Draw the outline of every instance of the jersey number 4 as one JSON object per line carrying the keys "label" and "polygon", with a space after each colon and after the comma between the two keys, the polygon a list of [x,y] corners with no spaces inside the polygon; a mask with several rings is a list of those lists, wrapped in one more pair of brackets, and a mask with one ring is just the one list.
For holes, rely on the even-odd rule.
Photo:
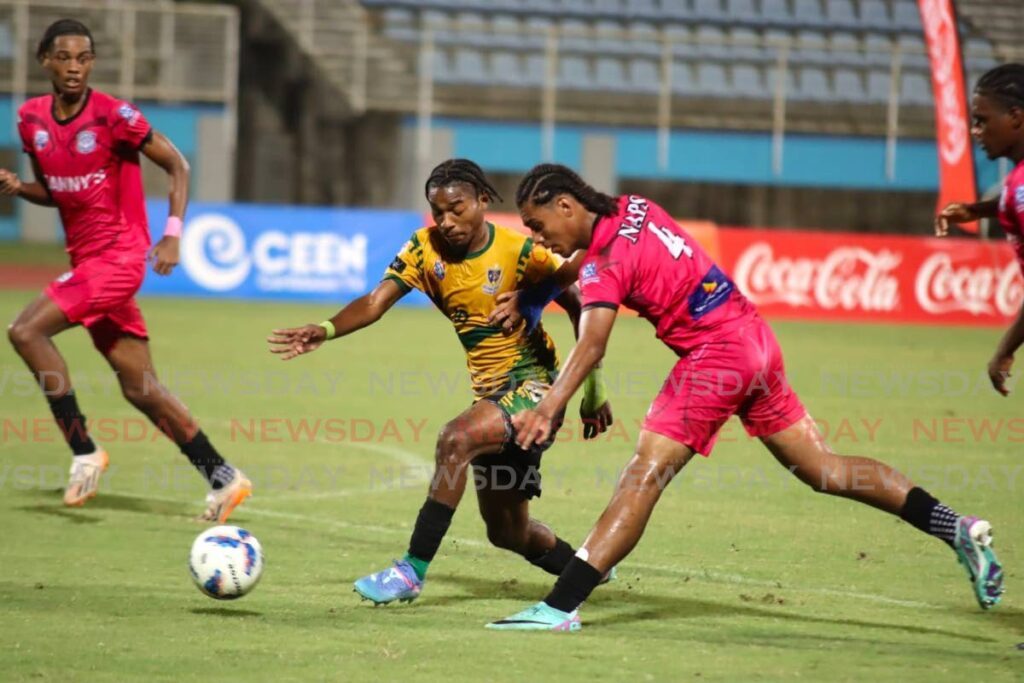
{"label": "jersey number 4", "polygon": [[693,251],[691,247],[687,245],[685,239],[666,228],[658,225],[651,220],[647,226],[658,238],[666,247],[673,258],[677,260],[684,254],[689,258],[693,258]]}

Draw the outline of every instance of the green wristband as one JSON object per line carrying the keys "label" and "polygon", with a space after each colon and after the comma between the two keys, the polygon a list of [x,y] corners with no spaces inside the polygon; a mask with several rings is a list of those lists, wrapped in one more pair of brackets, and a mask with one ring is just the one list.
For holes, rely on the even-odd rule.
{"label": "green wristband", "polygon": [[584,381],[584,393],[581,410],[586,413],[591,413],[595,412],[603,405],[607,402],[607,394],[603,376],[602,368],[596,367],[591,372]]}
{"label": "green wristband", "polygon": [[336,332],[334,324],[329,320],[322,322],[318,325],[325,330],[326,334],[326,339],[330,340],[336,337]]}

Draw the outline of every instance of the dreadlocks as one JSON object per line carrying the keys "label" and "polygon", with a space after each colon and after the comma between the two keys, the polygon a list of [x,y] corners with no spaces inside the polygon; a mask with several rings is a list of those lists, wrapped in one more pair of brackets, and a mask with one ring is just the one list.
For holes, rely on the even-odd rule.
{"label": "dreadlocks", "polygon": [[517,190],[516,203],[520,208],[529,203],[539,206],[546,205],[561,194],[570,194],[588,210],[600,216],[613,215],[617,210],[617,201],[614,197],[600,192],[588,184],[576,173],[564,165],[552,164],[541,164],[533,168],[522,180]]}
{"label": "dreadlocks", "polygon": [[467,159],[458,158],[445,161],[434,168],[425,184],[425,194],[429,195],[430,189],[441,187],[454,182],[459,182],[467,184],[474,188],[477,194],[486,194],[499,201],[503,201],[501,196],[487,178],[482,169],[476,163]]}
{"label": "dreadlocks", "polygon": [[995,67],[984,74],[979,80],[975,88],[976,93],[996,100],[1008,107],[1024,108],[1024,64],[1010,63]]}
{"label": "dreadlocks", "polygon": [[57,37],[67,35],[83,36],[89,39],[90,47],[94,52],[94,41],[90,31],[84,24],[76,20],[70,19],[61,19],[49,25],[38,45],[36,53],[37,60],[41,60],[45,57],[52,47]]}

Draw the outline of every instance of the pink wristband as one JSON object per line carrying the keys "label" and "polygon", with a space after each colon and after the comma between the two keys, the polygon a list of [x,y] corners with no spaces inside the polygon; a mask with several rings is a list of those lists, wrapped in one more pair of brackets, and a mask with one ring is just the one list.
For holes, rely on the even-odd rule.
{"label": "pink wristband", "polygon": [[165,226],[164,237],[181,237],[183,228],[183,224],[182,219],[175,216],[169,216]]}

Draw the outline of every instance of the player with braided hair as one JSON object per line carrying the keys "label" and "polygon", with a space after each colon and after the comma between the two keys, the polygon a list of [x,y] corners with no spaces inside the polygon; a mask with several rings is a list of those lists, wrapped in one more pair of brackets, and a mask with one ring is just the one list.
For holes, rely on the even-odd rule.
{"label": "player with braided hair", "polygon": [[500,630],[576,631],[581,627],[578,610],[607,570],[625,558],[637,544],[665,487],[697,453],[709,456],[722,424],[737,414],[750,435],[759,438],[779,462],[816,491],[855,500],[890,513],[950,545],[965,567],[978,603],[984,610],[997,605],[1003,590],[1003,572],[991,546],[991,524],[977,517],[961,516],[883,462],[833,453],[786,379],[782,353],[772,331],[747,298],[691,237],[660,206],[635,194],[615,199],[594,189],[567,167],[547,165],[534,169],[521,183],[516,199],[524,222],[533,232],[536,242],[564,256],[586,249],[578,274],[583,306],[578,340],[553,386],[537,406],[519,412],[512,419],[521,449],[549,438],[558,415],[597,362],[603,357],[620,305],[627,305],[656,326],[657,337],[680,357],[648,411],[632,458],[625,468],[609,504],[545,600],[488,627]]}
{"label": "player with braided hair", "polygon": [[[983,148],[990,159],[1009,158],[1016,166],[1007,177],[1000,198],[971,204],[954,203],[945,207],[936,219],[936,235],[941,236],[948,234],[948,224],[973,222],[982,218],[998,218],[1024,272],[1024,64],[1010,63],[993,68],[980,78],[975,88],[972,103],[972,134]],[[1024,306],[999,342],[987,368],[988,375],[996,391],[1005,396],[1009,394],[1006,382],[1010,375],[1015,353],[1024,342]]]}
{"label": "player with braided hair", "polygon": [[[435,224],[416,231],[391,263],[382,281],[368,294],[352,302],[323,324],[276,330],[268,340],[285,360],[316,350],[327,340],[343,337],[378,321],[399,299],[414,288],[423,291],[452,323],[464,349],[475,395],[474,404],[442,428],[435,449],[435,470],[426,500],[417,517],[406,556],[391,567],[359,579],[354,585],[359,595],[377,604],[415,599],[421,591],[427,571],[447,531],[464,492],[471,464],[480,511],[492,544],[517,553],[540,568],[558,576],[573,556],[574,549],[529,514],[529,499],[540,494],[539,460],[553,439],[546,439],[524,450],[516,447],[512,416],[537,404],[557,376],[558,360],[553,341],[540,325],[528,325],[521,320],[505,329],[488,321],[498,295],[539,284],[560,272],[557,258],[522,233],[487,222],[485,212],[498,194],[478,165],[466,159],[453,159],[436,166],[424,186]],[[600,382],[593,372],[587,383],[580,413],[586,424],[584,435],[588,439],[606,430],[613,418]],[[580,311],[578,290],[572,287],[557,299],[576,322]]]}

